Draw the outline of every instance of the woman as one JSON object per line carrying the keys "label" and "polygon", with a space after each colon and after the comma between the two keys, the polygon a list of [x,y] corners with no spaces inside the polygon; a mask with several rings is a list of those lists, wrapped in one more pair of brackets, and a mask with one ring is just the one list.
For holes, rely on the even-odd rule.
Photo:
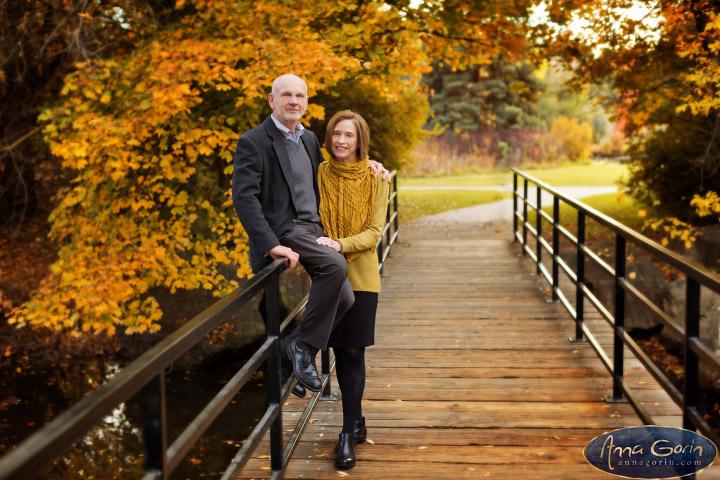
{"label": "woman", "polygon": [[319,237],[316,242],[343,254],[348,262],[348,275],[356,299],[350,310],[345,314],[331,334],[328,345],[333,347],[336,361],[336,373],[342,396],[343,426],[336,449],[337,455],[336,464],[337,468],[352,468],[356,463],[354,445],[366,441],[367,430],[361,408],[361,404],[365,382],[365,347],[374,344],[374,328],[380,282],[375,247],[380,238],[385,221],[388,199],[388,183],[371,172],[368,161],[369,129],[364,119],[357,113],[347,110],[336,113],[330,120],[326,132],[325,146],[330,155],[328,161],[321,163],[318,175],[320,194],[319,212],[326,237]]}

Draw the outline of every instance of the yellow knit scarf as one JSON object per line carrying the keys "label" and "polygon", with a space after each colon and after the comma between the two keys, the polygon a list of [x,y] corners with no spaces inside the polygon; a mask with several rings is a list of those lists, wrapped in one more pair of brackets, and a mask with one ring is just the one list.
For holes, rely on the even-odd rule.
{"label": "yellow knit scarf", "polygon": [[[320,164],[318,172],[318,179],[320,194],[320,201],[319,212],[323,227],[327,236],[334,239],[345,238],[362,232],[369,226],[373,213],[377,184],[376,178],[370,169],[368,160],[359,161],[352,163],[339,162],[331,158]],[[349,263],[361,253],[354,252],[343,254]],[[376,248],[372,247],[373,253]]]}

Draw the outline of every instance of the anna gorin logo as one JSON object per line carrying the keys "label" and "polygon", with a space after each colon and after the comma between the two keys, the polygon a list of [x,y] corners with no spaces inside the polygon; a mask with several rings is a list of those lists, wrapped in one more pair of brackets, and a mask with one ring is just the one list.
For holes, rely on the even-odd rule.
{"label": "anna gorin logo", "polygon": [[618,429],[595,438],[586,445],[584,453],[586,460],[595,467],[603,471],[614,475],[633,478],[669,478],[693,474],[710,466],[718,456],[718,447],[707,438],[694,432],[678,428],[654,426],[643,426]]}

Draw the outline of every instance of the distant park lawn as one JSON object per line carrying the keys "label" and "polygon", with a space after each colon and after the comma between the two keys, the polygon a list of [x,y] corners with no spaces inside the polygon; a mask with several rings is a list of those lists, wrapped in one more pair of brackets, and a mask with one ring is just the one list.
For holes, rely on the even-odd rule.
{"label": "distant park lawn", "polygon": [[[638,214],[639,207],[635,200],[625,194],[616,192],[585,197],[579,200],[583,203],[623,224],[628,227],[637,231],[642,231],[644,222]],[[561,202],[560,209],[560,224],[567,228],[575,235],[577,229],[577,210]],[[610,238],[613,234],[608,229],[591,220],[587,220],[586,233],[587,238]],[[529,223],[535,227],[535,213],[531,210],[528,214]],[[545,212],[552,216],[552,206],[542,207]],[[545,230],[551,228],[549,222],[543,221]]]}
{"label": "distant park lawn", "polygon": [[424,216],[467,207],[499,201],[511,197],[511,193],[507,192],[480,190],[400,190],[398,195],[399,205],[399,215],[401,222],[403,222]]}
{"label": "distant park lawn", "polygon": [[[579,164],[568,164],[555,167],[521,169],[535,178],[554,186],[599,186],[616,185],[618,180],[627,174],[627,167],[623,164],[616,162],[604,162],[595,161]],[[399,180],[400,187],[481,186],[500,186],[512,183],[512,173],[508,170],[501,170],[488,173],[479,173],[450,176],[406,177],[400,175]]]}
{"label": "distant park lawn", "polygon": [[[644,224],[644,220],[637,214],[640,208],[635,200],[631,197],[622,193],[611,193],[592,196],[581,199],[582,202],[634,230],[640,231]],[[570,217],[574,215],[577,222],[577,211],[563,204],[560,209],[561,220],[564,215]],[[565,212],[562,208],[565,207]]]}
{"label": "distant park lawn", "polygon": [[[498,201],[512,196],[509,192],[489,190],[444,190],[440,187],[489,186],[502,186],[512,183],[512,173],[508,170],[481,174],[468,174],[452,176],[422,177],[399,177],[400,218],[402,222],[423,216]],[[550,168],[537,168],[524,170],[529,174],[553,186],[598,186],[617,185],[617,181],[626,174],[627,170],[623,164],[612,162],[590,162],[582,164],[573,164]],[[585,198],[584,202],[620,221],[631,220],[640,227],[641,223],[637,215],[637,210],[632,200],[625,195],[619,205],[616,201],[620,194],[613,193]],[[437,187],[437,190],[413,190],[402,187]],[[567,217],[572,213],[561,209],[561,214]]]}

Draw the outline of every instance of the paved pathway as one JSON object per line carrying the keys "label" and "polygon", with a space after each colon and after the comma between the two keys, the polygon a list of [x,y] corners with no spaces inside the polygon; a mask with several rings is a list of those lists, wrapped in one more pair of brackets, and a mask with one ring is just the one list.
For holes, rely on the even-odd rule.
{"label": "paved pathway", "polygon": [[[512,199],[459,209],[422,217],[417,220],[426,225],[445,224],[452,226],[470,227],[472,225],[482,225],[486,223],[510,223],[512,219]],[[618,186],[568,186],[556,188],[573,199],[580,199],[590,196],[618,191]],[[402,203],[402,190],[432,190],[457,189],[453,187],[400,187],[398,195]],[[512,192],[512,185],[498,187],[456,187],[460,189],[496,190]],[[542,192],[541,201],[544,205],[551,205],[552,195]],[[529,191],[529,196],[534,199],[535,188],[531,187]]]}

